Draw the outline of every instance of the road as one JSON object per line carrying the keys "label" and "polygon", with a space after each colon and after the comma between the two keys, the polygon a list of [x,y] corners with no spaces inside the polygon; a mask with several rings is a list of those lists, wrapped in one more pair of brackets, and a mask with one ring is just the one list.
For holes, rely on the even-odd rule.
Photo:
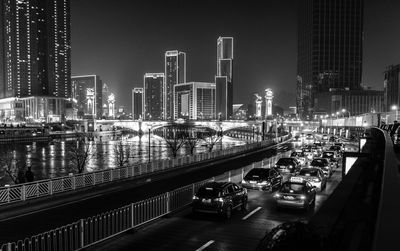
{"label": "road", "polygon": [[[139,229],[127,233],[118,238],[112,239],[93,247],[87,250],[116,250],[120,251],[125,250],[237,250],[255,250],[259,241],[266,233],[279,224],[288,221],[303,220],[307,222],[334,190],[341,180],[341,166],[333,171],[334,172],[327,184],[327,188],[323,191],[317,194],[316,205],[315,209],[307,212],[303,210],[285,209],[277,210],[273,196],[274,192],[266,192],[249,190],[248,207],[247,211],[235,211],[230,220],[223,219],[215,215],[198,214],[194,215],[189,207],[175,214],[165,217]],[[239,174],[231,178],[233,182],[239,182],[241,178]]]}
{"label": "road", "polygon": [[[182,172],[178,175],[164,179],[151,182],[135,187],[128,189],[124,189],[123,183],[116,183],[113,191],[105,194],[98,194],[92,197],[80,200],[70,202],[43,210],[29,212],[20,216],[0,220],[0,244],[9,242],[13,242],[69,224],[83,218],[89,217],[138,201],[196,182],[201,181],[220,174],[226,172],[227,170],[239,168],[250,164],[254,161],[258,161],[275,155],[279,152],[284,152],[292,148],[292,144],[286,143],[281,145],[272,147],[268,150],[258,153],[253,156],[242,159],[234,159],[217,165],[213,165],[199,170],[199,169],[189,172]],[[27,202],[25,206],[29,207],[31,202]]]}

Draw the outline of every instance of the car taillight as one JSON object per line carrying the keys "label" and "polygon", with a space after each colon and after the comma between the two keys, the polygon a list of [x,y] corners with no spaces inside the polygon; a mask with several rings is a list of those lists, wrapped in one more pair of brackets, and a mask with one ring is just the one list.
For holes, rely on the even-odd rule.
{"label": "car taillight", "polygon": [[306,198],[306,196],[304,195],[300,195],[300,199],[303,200],[307,199]]}
{"label": "car taillight", "polygon": [[199,196],[198,198],[195,194],[193,197],[193,200],[198,200],[199,198]]}
{"label": "car taillight", "polygon": [[263,185],[267,185],[269,183],[266,181],[261,181],[263,182],[258,182],[258,184]]}
{"label": "car taillight", "polygon": [[313,181],[316,182],[320,182],[320,179],[318,178],[314,178]]}
{"label": "car taillight", "polygon": [[276,198],[280,198],[281,196],[281,194],[277,193],[273,196]]}
{"label": "car taillight", "polygon": [[215,198],[214,201],[217,202],[222,202],[220,203],[224,202],[223,198]]}
{"label": "car taillight", "polygon": [[242,184],[246,184],[247,183],[246,180],[242,180],[241,182]]}

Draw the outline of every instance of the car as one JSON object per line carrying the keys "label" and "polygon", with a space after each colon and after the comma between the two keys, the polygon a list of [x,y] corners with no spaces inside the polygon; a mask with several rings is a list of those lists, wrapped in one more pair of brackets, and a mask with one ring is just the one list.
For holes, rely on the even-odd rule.
{"label": "car", "polygon": [[314,154],[311,150],[310,148],[303,148],[303,153],[306,158],[306,161],[310,161],[314,158]]}
{"label": "car", "polygon": [[309,166],[310,168],[314,167],[315,168],[320,168],[326,177],[329,178],[332,174],[332,170],[331,166],[326,158],[314,158],[311,162]]}
{"label": "car", "polygon": [[284,180],[288,179],[290,176],[291,175],[298,173],[299,170],[300,172],[300,163],[294,158],[290,157],[286,157],[284,158],[280,158],[275,165],[275,169],[282,175]]}
{"label": "car", "polygon": [[342,152],[342,147],[339,145],[331,145],[328,150],[330,151],[334,151],[337,155],[337,156],[341,156]]}
{"label": "car", "polygon": [[394,150],[397,152],[399,151],[400,147],[400,127],[398,127],[393,135],[392,139],[393,141]]}
{"label": "car", "polygon": [[305,209],[309,209],[314,208],[315,204],[316,196],[316,189],[308,182],[299,177],[292,177],[289,181],[285,182],[279,190],[274,196],[276,203],[277,209],[284,207],[298,208]]}
{"label": "car", "polygon": [[293,141],[295,143],[301,143],[302,141],[302,140],[299,135],[295,135],[297,136],[294,136]]}
{"label": "car", "polygon": [[270,168],[253,168],[245,175],[241,183],[242,187],[249,189],[261,190],[265,191],[266,190],[271,191],[278,188],[282,185],[282,179],[283,179],[281,174],[275,170]]}
{"label": "car", "polygon": [[324,158],[328,159],[331,166],[336,168],[338,167],[338,159],[336,155],[336,152],[334,151],[324,151],[321,156],[323,158]]}
{"label": "car", "polygon": [[312,144],[310,143],[314,143],[314,135],[312,134],[307,134],[305,137],[305,143]]}
{"label": "car", "polygon": [[305,168],[301,169],[298,175],[294,176],[295,177],[299,177],[308,182],[314,187],[316,187],[317,191],[321,191],[325,189],[327,181],[325,176],[323,172],[320,168]]}
{"label": "car", "polygon": [[208,182],[199,188],[193,197],[192,205],[192,209],[193,213],[203,212],[206,213],[213,213],[221,215],[228,219],[231,218],[232,211],[237,208],[241,208],[242,210],[246,210],[248,198],[247,189],[241,187],[234,183],[230,182]]}
{"label": "car", "polygon": [[295,151],[291,153],[290,157],[294,158],[298,159],[297,160],[302,166],[305,165],[306,161],[306,157],[302,151]]}
{"label": "car", "polygon": [[323,135],[322,136],[322,140],[326,141],[329,140],[328,136],[329,135],[325,134]]}

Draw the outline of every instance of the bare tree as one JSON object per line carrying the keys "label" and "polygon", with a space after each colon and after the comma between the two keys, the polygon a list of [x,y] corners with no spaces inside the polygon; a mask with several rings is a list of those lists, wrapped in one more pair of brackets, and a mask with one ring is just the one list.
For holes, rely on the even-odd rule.
{"label": "bare tree", "polygon": [[222,140],[222,135],[218,133],[214,132],[207,132],[209,133],[205,133],[203,139],[207,146],[209,152],[212,152],[213,149],[216,144]]}
{"label": "bare tree", "polygon": [[119,141],[117,145],[114,146],[114,148],[115,162],[118,167],[122,167],[128,164],[129,164],[129,159],[132,158],[131,155],[131,148],[129,144],[125,145],[121,142],[123,141]]}
{"label": "bare tree", "polygon": [[72,167],[75,171],[79,173],[83,173],[87,165],[91,159],[95,157],[95,154],[92,145],[86,143],[84,138],[80,136],[75,144],[68,147],[68,158],[69,158],[72,165]]}
{"label": "bare tree", "polygon": [[176,158],[177,154],[180,149],[184,144],[186,141],[186,134],[182,129],[181,127],[177,126],[173,126],[171,131],[167,138],[165,139],[170,150],[174,158]]}
{"label": "bare tree", "polygon": [[203,140],[202,134],[200,133],[196,133],[196,136],[193,136],[193,131],[191,135],[188,135],[190,134],[185,135],[186,144],[189,148],[190,149],[190,153],[193,155],[195,147]]}

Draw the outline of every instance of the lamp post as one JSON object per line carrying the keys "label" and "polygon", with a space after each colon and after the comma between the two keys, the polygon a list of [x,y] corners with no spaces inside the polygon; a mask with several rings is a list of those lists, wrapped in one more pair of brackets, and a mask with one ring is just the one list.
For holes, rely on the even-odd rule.
{"label": "lamp post", "polygon": [[277,143],[278,134],[277,129],[278,129],[277,126],[277,119],[274,119],[275,127],[275,139]]}
{"label": "lamp post", "polygon": [[148,152],[149,160],[147,161],[151,162],[151,128],[148,129],[149,133],[148,132],[149,136],[149,154]]}
{"label": "lamp post", "polygon": [[391,110],[395,110],[395,119],[393,119],[397,121],[398,115],[398,106],[396,105],[392,105],[391,108]]}

